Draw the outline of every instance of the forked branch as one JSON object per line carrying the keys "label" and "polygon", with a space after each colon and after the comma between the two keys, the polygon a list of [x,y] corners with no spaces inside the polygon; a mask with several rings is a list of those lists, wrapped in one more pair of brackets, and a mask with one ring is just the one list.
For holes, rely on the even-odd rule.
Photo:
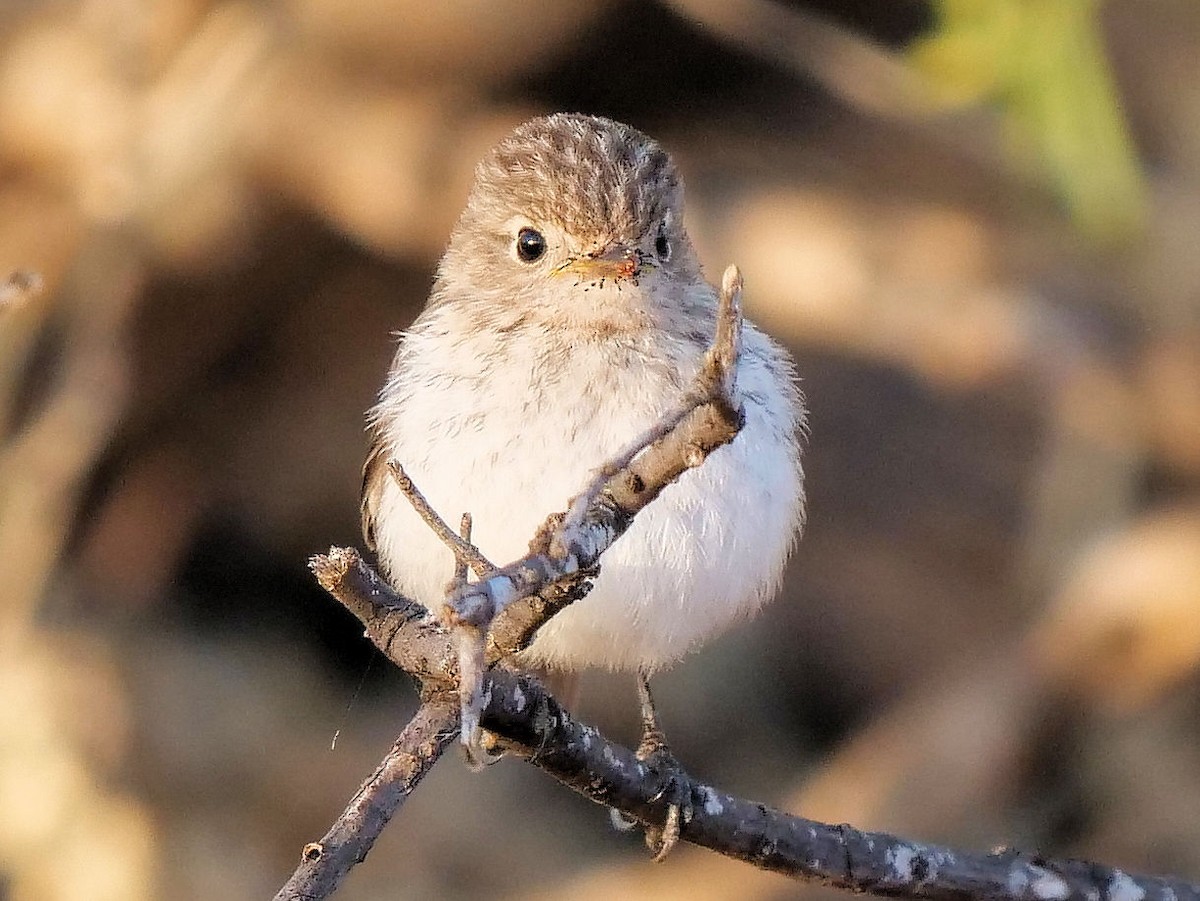
{"label": "forked branch", "polygon": [[[681,825],[681,839],[763,868],[801,879],[879,895],[951,901],[1055,901],[1132,898],[1142,901],[1200,901],[1200,886],[1177,878],[1134,875],[1099,864],[1015,852],[972,853],[800,818],[756,802],[735,797],[677,772],[691,798],[693,815]],[[454,694],[455,647],[452,632],[386,586],[352,549],[335,549],[312,564],[323,586],[362,620],[367,636],[397,665],[420,678],[425,686],[425,702],[411,724],[324,838],[305,847],[306,856],[276,900],[328,898],[350,867],[363,858],[381,829],[457,731],[457,709]],[[667,812],[661,779],[629,749],[609,741],[594,728],[574,720],[534,678],[493,667],[484,686],[483,727],[498,736],[506,750],[524,758],[569,787],[644,824],[661,826]]]}

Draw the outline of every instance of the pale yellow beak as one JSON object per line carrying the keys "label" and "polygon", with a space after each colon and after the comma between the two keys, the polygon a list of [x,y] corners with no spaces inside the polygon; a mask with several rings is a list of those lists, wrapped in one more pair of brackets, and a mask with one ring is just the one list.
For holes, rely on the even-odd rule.
{"label": "pale yellow beak", "polygon": [[637,276],[640,268],[636,253],[622,245],[617,244],[606,248],[598,253],[587,254],[573,258],[556,270],[561,273],[569,273],[588,281],[597,281],[605,279],[629,279]]}

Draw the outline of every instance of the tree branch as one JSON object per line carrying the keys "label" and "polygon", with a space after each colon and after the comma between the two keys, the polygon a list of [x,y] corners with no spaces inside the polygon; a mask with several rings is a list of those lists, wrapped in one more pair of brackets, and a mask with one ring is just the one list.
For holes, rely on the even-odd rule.
{"label": "tree branch", "polygon": [[[681,825],[681,839],[768,870],[855,891],[906,898],[1005,901],[1053,901],[1136,898],[1140,901],[1200,901],[1200,886],[1178,878],[1135,875],[1095,863],[1054,859],[1009,850],[980,854],[804,819],[753,801],[737,798],[678,771],[672,775],[690,795],[694,814]],[[492,668],[484,689],[483,727],[497,735],[505,749],[524,758],[574,790],[647,825],[663,825],[667,804],[662,778],[629,749],[608,740],[593,727],[577,722],[531,676]],[[363,622],[367,636],[397,665],[429,684],[453,685],[448,673],[456,658],[452,633],[387,587],[352,549],[335,549],[326,557],[314,558],[313,567],[324,586]],[[458,721],[452,702],[427,701],[409,726],[374,775],[319,844],[323,852],[317,860],[305,860],[276,900],[326,898],[349,867],[363,858],[386,819],[361,813],[387,807],[373,799],[372,791],[393,799],[397,793],[381,777],[394,755],[417,754],[419,738],[437,721],[438,755],[452,739]],[[414,779],[406,775],[391,815],[430,764]],[[302,870],[310,881],[299,882]],[[312,886],[329,886],[323,893]]]}
{"label": "tree branch", "polygon": [[[1176,878],[1135,875],[1091,862],[1052,859],[1011,850],[982,854],[915,842],[884,833],[861,831],[845,824],[830,825],[791,815],[757,802],[740,799],[678,772],[671,775],[690,795],[693,816],[681,823],[680,838],[770,871],[855,891],[905,898],[1053,901],[1132,898],[1148,901],[1200,901],[1200,886]],[[662,780],[629,749],[606,740],[595,728],[574,721],[533,677],[494,670],[483,725],[505,739],[508,748],[574,790],[647,825],[662,825],[669,801]]]}
{"label": "tree branch", "polygon": [[319,841],[310,843],[302,849],[301,862],[291,877],[275,896],[275,901],[303,901],[330,897],[353,867],[365,859],[376,838],[458,733],[458,711],[454,696],[448,695],[437,702],[427,701],[420,707],[374,772],[363,784],[327,833]]}
{"label": "tree branch", "polygon": [[[387,465],[399,489],[425,523],[453,553],[459,568],[467,567],[474,570],[479,577],[486,577],[497,569],[471,542],[469,538],[454,533],[428,502],[397,460],[388,460]],[[470,514],[464,514],[464,527],[469,531]],[[465,573],[460,581],[466,583]]]}

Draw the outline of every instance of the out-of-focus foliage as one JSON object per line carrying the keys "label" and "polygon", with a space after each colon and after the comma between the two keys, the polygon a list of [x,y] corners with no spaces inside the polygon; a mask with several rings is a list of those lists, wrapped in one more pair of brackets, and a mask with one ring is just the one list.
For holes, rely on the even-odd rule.
{"label": "out-of-focus foliage", "polygon": [[942,103],[951,108],[990,102],[1003,114],[1014,153],[1040,167],[1056,185],[1079,227],[1094,238],[1108,240],[1131,236],[1144,221],[1144,186],[1137,158],[1117,96],[1100,31],[1101,0],[934,0],[937,22],[936,31],[918,42],[911,50],[911,61],[926,75]]}
{"label": "out-of-focus foliage", "polygon": [[[551,5],[478,0],[25,0],[0,7],[0,697],[12,700],[0,721],[0,877],[13,900],[268,898],[386,750],[415,701],[411,686],[376,662],[356,697],[369,652],[355,623],[313,585],[304,561],[332,543],[356,543],[363,422],[401,330],[419,310],[480,154],[520,119],[557,108],[611,114],[651,133],[675,154],[688,187],[687,224],[710,273],[736,261],[745,273],[747,315],[793,350],[812,413],[805,459],[810,517],[779,598],[758,617],[662,674],[655,691],[673,748],[691,770],[731,791],[831,819],[977,847],[1005,844],[1200,877],[1200,605],[1200,253],[1200,5],[1193,0],[948,5],[939,36],[977,35],[956,58],[958,116],[890,102],[912,96],[915,69],[895,51],[927,26],[920,0],[595,0]],[[653,866],[635,836],[613,834],[605,814],[512,760],[473,777],[448,756],[339,893],[339,901],[416,898],[770,898],[798,893],[778,877],[687,848]],[[1084,241],[1047,180],[1016,176],[988,108],[1024,76],[1026,118],[1067,132],[1066,150],[1025,138],[1040,172],[1057,171],[1088,148],[1070,90],[1038,96],[1039,72],[1061,77],[1071,58],[1001,17],[1060,16],[1079,71],[1066,80],[1114,115],[1096,30],[1102,27],[1127,126],[1146,159],[1145,237],[1115,253]],[[619,739],[635,737],[632,681],[588,674],[579,713]]]}

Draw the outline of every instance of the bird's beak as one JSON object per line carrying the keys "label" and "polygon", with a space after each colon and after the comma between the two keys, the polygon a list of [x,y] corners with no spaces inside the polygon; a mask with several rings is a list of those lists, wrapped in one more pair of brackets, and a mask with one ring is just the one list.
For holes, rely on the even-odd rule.
{"label": "bird's beak", "polygon": [[636,253],[622,244],[612,244],[599,251],[573,258],[560,268],[560,272],[571,273],[587,281],[598,281],[604,279],[629,279],[637,276],[639,271],[639,261]]}

